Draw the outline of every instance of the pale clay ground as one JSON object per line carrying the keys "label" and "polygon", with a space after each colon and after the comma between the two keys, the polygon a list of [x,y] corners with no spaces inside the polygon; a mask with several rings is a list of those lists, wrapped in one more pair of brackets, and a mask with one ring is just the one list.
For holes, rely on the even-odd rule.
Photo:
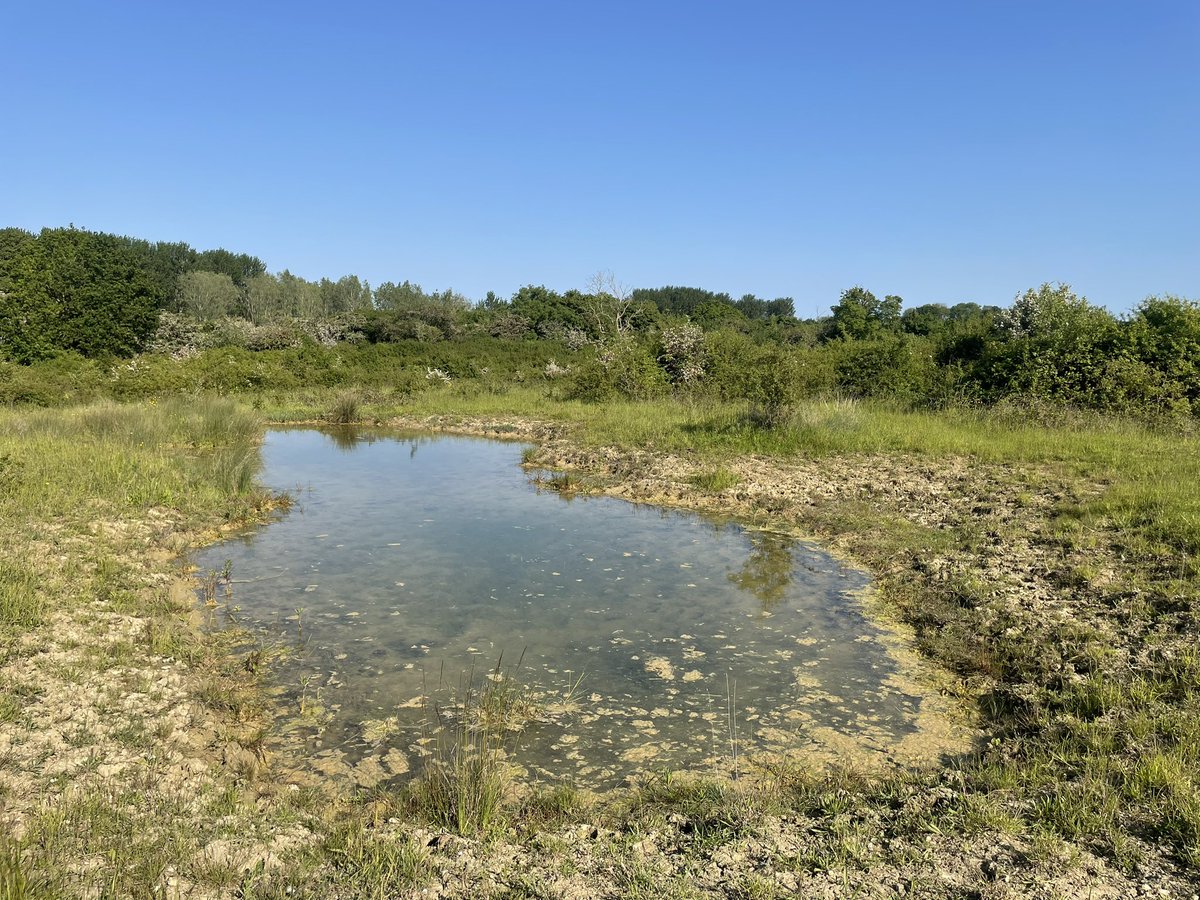
{"label": "pale clay ground", "polygon": [[[25,639],[22,652],[0,670],[0,685],[23,704],[18,720],[0,723],[0,822],[19,839],[35,819],[88,797],[140,797],[131,814],[148,828],[162,827],[157,809],[186,820],[195,847],[164,869],[158,883],[172,897],[233,897],[241,870],[287,871],[297,849],[318,844],[321,836],[300,817],[280,819],[270,813],[300,783],[312,783],[311,769],[242,745],[254,722],[239,722],[195,700],[196,674],[180,661],[150,654],[146,618],[114,611],[102,600],[86,596]],[[1114,898],[1140,896],[1193,897],[1192,878],[1165,863],[1132,879],[1081,849],[1073,861],[1029,862],[1024,839],[1006,835],[912,837],[905,863],[888,863],[850,874],[791,871],[785,863],[824,841],[803,816],[770,817],[746,835],[705,854],[681,853],[676,830],[628,835],[579,822],[524,841],[504,840],[488,845],[423,830],[395,820],[379,823],[376,834],[423,845],[434,875],[417,897],[477,897],[520,885],[536,885],[542,897],[626,897],[631,877],[719,898],[751,883],[782,897],[899,897],[915,878],[927,896]],[[764,525],[793,528],[803,508],[831,501],[854,501],[932,528],[949,527],[985,503],[995,517],[1028,516],[1056,500],[1052,486],[1030,504],[1005,497],[985,468],[960,459],[933,463],[895,458],[860,458],[782,463],[750,458],[731,464],[741,481],[718,496],[705,495],[687,483],[702,467],[682,457],[577,448],[554,427],[535,423],[405,420],[391,424],[518,438],[542,444],[538,463],[597,476],[596,490],[627,499],[719,512]],[[98,523],[90,535],[65,535],[45,527],[28,548],[44,578],[61,579],[97,545],[112,547],[130,564],[129,588],[145,598],[192,590],[173,573],[175,551],[195,541],[168,510],[156,510],[140,523]],[[1043,550],[1032,540],[965,559],[928,559],[929,577],[964,570],[1011,587],[1016,610],[1068,619],[1079,614],[1044,577]],[[963,747],[964,721],[935,689],[939,676],[911,655],[902,629],[896,629],[891,652],[909,660],[901,689],[930,698],[922,727],[909,743],[892,749],[896,761],[918,760]],[[188,875],[206,871],[230,873],[226,888],[199,887]],[[246,786],[241,805],[229,810],[217,801],[234,781]],[[400,757],[377,763],[385,774],[401,774],[409,763]],[[688,679],[665,660],[647,660],[662,675]],[[100,864],[85,855],[70,863],[82,876]],[[831,753],[855,753],[843,738],[830,734]],[[834,540],[832,549],[853,557],[853,538]],[[913,802],[938,803],[938,791],[953,792],[952,782]]]}

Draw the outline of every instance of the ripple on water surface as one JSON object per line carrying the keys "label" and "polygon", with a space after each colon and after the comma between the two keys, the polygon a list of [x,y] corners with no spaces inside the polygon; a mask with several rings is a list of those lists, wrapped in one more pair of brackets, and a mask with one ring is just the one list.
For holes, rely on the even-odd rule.
{"label": "ripple on water surface", "polygon": [[842,739],[881,752],[912,731],[920,699],[897,685],[895,661],[854,598],[868,580],[808,543],[694,515],[602,497],[567,499],[537,487],[520,467],[521,445],[483,439],[295,430],[270,431],[264,446],[264,481],[274,489],[293,491],[298,505],[277,521],[208,550],[196,561],[206,570],[232,563],[232,595],[227,602],[241,624],[271,643],[301,648],[283,662],[279,677],[298,712],[296,727],[319,769],[352,775],[365,784],[415,771],[428,743],[432,708],[448,709],[466,691],[507,679],[522,728],[508,743],[513,762],[535,774],[602,786],[648,766],[679,768],[724,765],[731,757],[731,732],[740,750],[795,752]]}

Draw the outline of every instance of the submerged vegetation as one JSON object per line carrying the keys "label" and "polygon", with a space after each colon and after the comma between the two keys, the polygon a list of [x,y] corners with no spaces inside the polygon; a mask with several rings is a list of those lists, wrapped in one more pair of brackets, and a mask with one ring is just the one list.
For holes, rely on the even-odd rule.
{"label": "submerged vegetation", "polygon": [[[255,258],[66,230],[33,236],[7,229],[0,238],[0,578],[0,810],[10,834],[0,845],[0,892],[12,896],[154,895],[195,889],[231,896],[387,896],[438,879],[464,895],[550,896],[574,890],[612,895],[899,895],[1067,894],[1080,883],[1115,896],[1141,889],[1179,893],[1200,884],[1200,446],[1200,306],[1178,298],[1151,298],[1120,319],[1055,284],[1027,290],[1006,311],[966,304],[904,308],[901,299],[849,288],[824,320],[796,320],[791,303],[681,288],[628,291],[601,279],[585,293],[530,287],[473,305],[452,292],[268,274]],[[535,438],[528,466],[564,470],[555,487],[729,510],[752,521],[820,535],[877,575],[882,610],[911,628],[916,646],[945,673],[944,689],[976,712],[982,738],[974,751],[931,768],[868,773],[739,761],[749,776],[738,781],[658,773],[604,801],[562,787],[517,789],[495,754],[497,733],[454,719],[462,731],[414,786],[346,799],[294,778],[268,755],[270,724],[253,672],[190,622],[191,596],[170,590],[177,554],[270,507],[255,481],[262,421],[395,422]]]}

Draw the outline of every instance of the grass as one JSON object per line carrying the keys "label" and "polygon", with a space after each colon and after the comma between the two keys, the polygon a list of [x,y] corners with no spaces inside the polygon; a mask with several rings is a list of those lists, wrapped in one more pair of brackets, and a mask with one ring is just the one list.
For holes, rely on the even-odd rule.
{"label": "grass", "polygon": [[473,669],[459,687],[452,703],[446,707],[431,702],[426,709],[426,731],[433,740],[433,750],[412,790],[412,796],[421,815],[437,826],[464,836],[490,833],[502,820],[511,786],[505,760],[512,736],[522,728],[532,711],[526,692],[516,677],[521,664],[506,672],[499,660],[495,668],[477,685]]}
{"label": "grass", "polygon": [[[524,417],[557,423],[575,444],[677,455],[692,462],[696,490],[716,495],[743,484],[738,468],[746,455],[785,462],[824,459],[867,467],[900,457],[935,470],[963,459],[992,479],[989,496],[973,498],[973,513],[951,528],[917,521],[873,498],[787,508],[763,516],[838,540],[878,573],[884,603],[914,628],[919,648],[955,676],[949,687],[979,706],[988,741],[943,770],[870,778],[850,772],[775,771],[736,782],[658,775],[616,799],[595,804],[567,786],[518,796],[501,754],[523,712],[514,681],[486,679],[434,714],[446,726],[419,783],[391,809],[406,825],[414,814],[438,828],[495,842],[518,826],[528,839],[587,817],[606,821],[622,835],[669,832],[679,837],[685,858],[700,860],[750,837],[767,817],[785,815],[809,823],[806,842],[787,865],[806,878],[830,870],[853,880],[880,863],[899,867],[927,835],[946,841],[1005,834],[1025,848],[1030,866],[1059,866],[1082,848],[1129,872],[1166,860],[1193,874],[1200,866],[1200,655],[1193,641],[1200,618],[1200,455],[1195,436],[1120,420],[1064,415],[1046,423],[1010,410],[909,411],[836,399],[800,403],[776,428],[755,428],[742,405],[676,399],[592,405],[553,399],[544,383],[481,384],[458,376],[447,386],[370,384],[355,391],[352,419],[484,418],[502,424]],[[232,691],[223,671],[180,624],[184,612],[141,590],[146,565],[133,562],[147,546],[171,546],[173,530],[217,525],[257,514],[269,499],[255,488],[261,419],[309,421],[339,414],[344,385],[255,393],[255,410],[218,398],[173,398],[131,407],[108,402],[61,410],[0,410],[0,663],[30,655],[29,642],[59,640],[45,626],[82,609],[149,617],[153,627],[56,660],[43,671],[83,689],[103,666],[132,666],[146,653],[186,660],[193,668],[192,695],[260,747],[268,741],[255,727],[253,679]],[[187,815],[169,802],[153,813],[142,788],[46,808],[27,838],[0,848],[0,897],[63,891],[79,858],[100,859],[89,887],[135,894],[133,878],[153,879],[217,834],[187,833],[173,822],[239,814],[238,793]],[[320,846],[297,855],[297,875],[259,877],[260,894],[306,884],[381,896],[412,890],[433,876],[435,861],[423,845],[355,812],[331,818],[320,802],[275,813],[303,819],[321,836]],[[971,562],[1002,546],[1034,545],[1060,615],[1025,614],[997,605],[997,575]],[[670,895],[672,880],[622,844],[613,850],[614,879],[633,895]],[[0,724],[24,723],[37,695],[31,684],[0,680]],[[163,736],[149,723],[130,722],[114,732],[127,749],[152,759]],[[187,872],[207,885],[233,891],[241,875],[218,867]],[[747,874],[735,886],[745,896],[771,896],[772,883]],[[585,473],[558,487],[587,489],[594,477]],[[930,564],[940,558],[962,564],[941,575]],[[240,827],[259,828],[266,813],[253,813]],[[68,742],[94,739],[81,729]]]}
{"label": "grass", "polygon": [[[185,672],[209,672],[213,697],[237,696],[239,678],[228,678],[232,660],[222,646],[196,633],[187,620],[192,604],[175,599],[164,586],[171,576],[170,554],[225,524],[260,515],[272,498],[255,485],[261,422],[251,411],[226,399],[176,399],[133,407],[107,402],[61,410],[0,409],[0,669],[0,727],[15,726],[36,735],[46,726],[46,710],[68,710],[73,717],[57,724],[66,754],[81,753],[81,763],[60,779],[21,781],[49,760],[17,733],[4,757],[3,805],[27,824],[23,838],[0,847],[0,897],[151,896],[166,868],[194,855],[213,834],[209,826],[192,823],[193,815],[211,823],[203,796],[181,797],[156,778],[171,763],[165,742],[172,728],[151,712],[169,703],[157,684],[166,656]],[[115,780],[106,770],[114,759],[138,760]],[[146,714],[128,703],[129,696],[145,697]],[[215,873],[213,883],[225,883],[230,873]]]}
{"label": "grass", "polygon": [[337,395],[327,417],[330,424],[337,425],[348,425],[359,421],[360,405],[359,395],[355,392],[347,391]]}
{"label": "grass", "polygon": [[77,520],[88,512],[144,512],[153,507],[208,504],[213,509],[228,509],[231,498],[248,502],[230,515],[242,514],[262,498],[253,485],[259,463],[257,447],[261,426],[258,417],[229,400],[180,398],[137,408],[108,402],[70,410],[21,411],[0,409],[0,453],[16,473],[0,497],[0,511],[48,523],[57,519]]}
{"label": "grass", "polygon": [[399,892],[412,890],[427,882],[431,874],[428,852],[411,839],[391,839],[379,836],[358,820],[351,819],[341,824],[330,833],[324,846],[325,853],[334,861],[338,877],[355,886],[355,896],[380,900],[397,896]]}
{"label": "grass", "polygon": [[6,838],[0,840],[0,900],[22,900],[35,896],[28,877],[18,848]]}
{"label": "grass", "polygon": [[754,824],[769,812],[778,808],[766,794],[725,779],[665,771],[646,776],[624,803],[616,808],[618,822],[638,822],[642,827],[653,828],[669,821],[679,824],[681,832],[689,842],[706,847],[721,845],[750,832]]}
{"label": "grass", "polygon": [[710,493],[720,493],[741,483],[741,476],[727,469],[718,468],[699,473],[690,477],[689,482],[701,490]]}

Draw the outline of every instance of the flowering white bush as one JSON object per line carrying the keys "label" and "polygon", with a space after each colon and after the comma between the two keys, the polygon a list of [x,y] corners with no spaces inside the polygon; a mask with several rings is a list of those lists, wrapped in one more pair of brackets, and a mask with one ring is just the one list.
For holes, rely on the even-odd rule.
{"label": "flowering white bush", "polygon": [[674,384],[690,384],[701,379],[705,373],[706,358],[703,330],[691,322],[664,328],[661,335],[662,351],[658,361]]}

